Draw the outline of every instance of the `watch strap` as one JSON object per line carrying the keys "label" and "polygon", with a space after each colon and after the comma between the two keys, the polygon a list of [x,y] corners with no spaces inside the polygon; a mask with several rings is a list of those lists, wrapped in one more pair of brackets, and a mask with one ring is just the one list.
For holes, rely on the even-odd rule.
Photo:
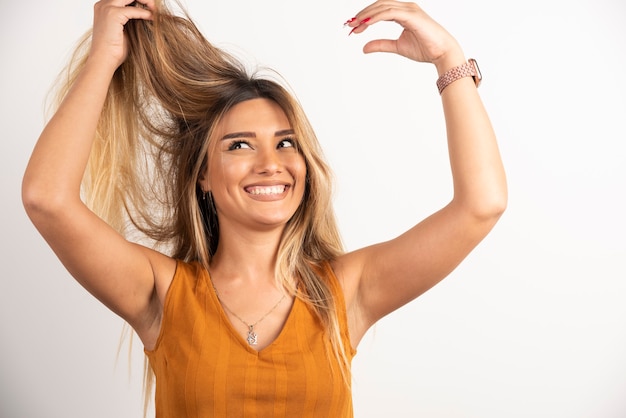
{"label": "watch strap", "polygon": [[440,94],[441,94],[448,85],[464,77],[472,77],[477,87],[479,86],[481,79],[480,73],[477,65],[475,59],[471,59],[465,63],[449,70],[439,77],[436,83]]}

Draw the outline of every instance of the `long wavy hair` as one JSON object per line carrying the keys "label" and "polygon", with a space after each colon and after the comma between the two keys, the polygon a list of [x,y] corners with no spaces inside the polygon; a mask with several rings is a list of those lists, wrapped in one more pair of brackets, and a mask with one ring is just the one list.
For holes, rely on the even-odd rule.
{"label": "long wavy hair", "polygon": [[[349,384],[349,361],[338,323],[337,309],[330,287],[321,271],[321,264],[337,257],[343,250],[332,208],[332,176],[310,123],[294,96],[276,80],[258,73],[249,74],[242,63],[230,54],[209,43],[180,5],[178,14],[162,1],[157,1],[153,21],[130,20],[125,28],[129,43],[128,57],[114,74],[100,120],[83,183],[84,198],[90,208],[126,237],[149,245],[183,261],[199,261],[207,270],[219,242],[219,220],[213,206],[205,203],[197,178],[206,168],[216,127],[226,112],[238,103],[255,98],[264,98],[274,101],[282,108],[295,132],[298,149],[305,159],[307,170],[307,182],[302,203],[287,224],[279,245],[275,277],[279,283],[308,304],[326,327],[329,338],[328,355],[338,358],[345,383]],[[87,58],[92,33],[87,33],[77,48],[66,73],[59,96],[66,95]],[[152,375],[147,368],[147,386],[151,389]]]}

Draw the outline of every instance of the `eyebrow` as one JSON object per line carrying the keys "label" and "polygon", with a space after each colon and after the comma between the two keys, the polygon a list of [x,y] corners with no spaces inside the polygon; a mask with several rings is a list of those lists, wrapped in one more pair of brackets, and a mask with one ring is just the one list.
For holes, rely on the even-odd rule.
{"label": "eyebrow", "polygon": [[[249,132],[235,132],[227,134],[222,137],[222,140],[225,140],[239,138],[256,138],[256,134],[253,132]],[[295,133],[293,129],[288,129],[284,130],[280,130],[275,132],[274,136],[277,137],[292,135]]]}

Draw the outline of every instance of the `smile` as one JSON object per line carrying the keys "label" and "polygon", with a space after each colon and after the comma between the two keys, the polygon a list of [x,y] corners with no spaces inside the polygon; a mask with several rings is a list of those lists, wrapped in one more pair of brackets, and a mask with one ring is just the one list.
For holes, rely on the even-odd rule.
{"label": "smile", "polygon": [[246,188],[246,192],[253,195],[276,195],[284,193],[287,187],[286,185],[277,185],[275,186],[270,186],[266,187],[256,186]]}

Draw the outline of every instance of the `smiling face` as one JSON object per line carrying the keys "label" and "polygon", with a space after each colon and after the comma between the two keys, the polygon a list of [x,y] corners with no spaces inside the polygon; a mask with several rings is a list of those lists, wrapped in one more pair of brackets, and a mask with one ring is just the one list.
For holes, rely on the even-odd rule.
{"label": "smiling face", "polygon": [[306,165],[303,156],[298,152],[293,130],[283,110],[273,101],[266,99],[252,99],[237,104],[226,113],[216,129],[214,137],[215,144],[210,148],[207,172],[200,174],[199,183],[203,190],[212,192],[218,215],[221,232],[230,226],[242,225],[249,228],[264,229],[285,225],[301,204],[305,189]]}

